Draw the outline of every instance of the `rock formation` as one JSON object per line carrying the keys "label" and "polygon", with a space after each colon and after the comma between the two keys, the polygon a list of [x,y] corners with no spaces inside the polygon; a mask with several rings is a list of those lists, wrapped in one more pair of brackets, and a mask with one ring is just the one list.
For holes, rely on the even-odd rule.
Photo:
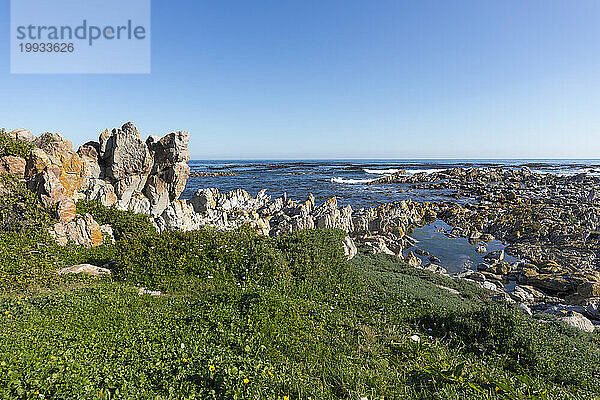
{"label": "rock formation", "polygon": [[56,206],[59,220],[50,232],[62,245],[70,241],[87,246],[95,246],[103,242],[101,229],[90,215],[76,216],[75,202],[80,199],[95,200],[106,206],[113,205],[120,209],[143,213],[156,217],[162,214],[173,201],[177,200],[184,189],[190,170],[187,164],[190,157],[188,149],[189,134],[183,131],[171,133],[161,138],[152,136],[146,141],[142,140],[139,130],[130,121],[121,127],[101,132],[98,142],[87,142],[75,152],[70,141],[55,133],[45,133],[36,138],[29,131],[17,130],[7,134],[12,138],[33,143],[34,147],[27,161],[19,157],[5,156],[0,158],[0,172],[9,173],[26,180],[30,189],[34,191],[45,206]]}
{"label": "rock formation", "polygon": [[[95,246],[112,237],[110,227],[100,226],[89,214],[77,216],[75,204],[79,199],[95,200],[105,205],[149,215],[159,231],[174,230],[193,230],[208,226],[224,230],[248,226],[259,234],[273,236],[310,228],[336,228],[348,233],[342,244],[347,257],[352,258],[357,252],[356,243],[373,252],[397,257],[409,265],[439,273],[446,273],[435,256],[418,249],[417,241],[409,235],[414,228],[440,219],[453,227],[447,237],[465,237],[484,254],[487,242],[497,238],[507,244],[505,251],[520,261],[506,262],[504,251],[489,253],[475,271],[469,270],[459,276],[498,293],[501,298],[518,303],[528,312],[550,312],[566,322],[589,329],[579,316],[600,319],[600,179],[585,175],[563,176],[535,173],[525,167],[520,169],[485,168],[455,168],[435,172],[410,175],[399,173],[375,180],[370,184],[398,184],[414,189],[442,190],[453,193],[453,197],[468,200],[431,203],[404,201],[354,210],[349,206],[340,206],[334,197],[318,205],[312,195],[304,201],[296,201],[284,195],[273,199],[263,190],[254,197],[240,189],[225,193],[209,188],[199,190],[189,199],[179,199],[190,173],[188,144],[189,134],[181,130],[161,137],[151,135],[145,140],[132,122],[121,127],[102,132],[98,140],[85,143],[75,153],[70,142],[58,134],[46,133],[36,138],[29,131],[19,130],[8,133],[12,137],[35,145],[28,159],[14,156],[0,156],[0,173],[9,173],[25,180],[44,205],[57,208],[58,220],[49,233],[61,244],[72,242],[86,246]],[[507,290],[506,285],[512,282],[512,288]]]}

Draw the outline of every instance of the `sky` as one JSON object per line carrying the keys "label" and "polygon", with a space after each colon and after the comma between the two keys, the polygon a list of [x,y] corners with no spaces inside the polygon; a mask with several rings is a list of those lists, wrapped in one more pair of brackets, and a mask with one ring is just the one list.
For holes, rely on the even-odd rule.
{"label": "sky", "polygon": [[[151,74],[11,74],[9,28],[4,28],[0,39],[0,93],[0,125],[8,130],[26,128],[37,134],[48,131],[61,133],[77,145],[97,138],[103,129],[117,127],[130,120],[137,125],[144,136],[185,130],[191,133],[190,150],[194,159],[375,158],[600,158],[600,1],[592,0],[389,1],[321,0],[239,0],[152,0]],[[10,0],[0,0],[0,25],[10,26]]]}

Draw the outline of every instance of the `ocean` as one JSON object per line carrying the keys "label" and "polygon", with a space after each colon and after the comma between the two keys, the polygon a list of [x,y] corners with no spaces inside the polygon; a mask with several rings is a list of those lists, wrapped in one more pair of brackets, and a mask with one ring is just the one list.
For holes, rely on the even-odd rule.
{"label": "ocean", "polygon": [[[236,176],[190,177],[181,198],[190,198],[199,188],[218,188],[222,193],[240,188],[244,189],[254,196],[263,188],[274,198],[286,194],[295,200],[304,201],[311,192],[315,197],[317,205],[336,195],[338,203],[344,205],[349,204],[354,208],[376,206],[385,203],[409,199],[416,201],[469,201],[469,198],[456,199],[446,192],[411,189],[398,184],[378,185],[367,185],[374,179],[405,169],[407,174],[438,171],[442,169],[458,167],[494,167],[519,168],[526,166],[535,172],[568,175],[583,173],[600,176],[600,160],[439,160],[191,160],[189,164],[193,172],[226,172],[238,174]],[[452,229],[441,221],[418,228],[409,233],[418,241],[417,247],[430,252],[441,260],[440,264],[450,273],[458,273],[467,269],[476,269],[477,264],[483,262],[483,256],[476,251],[477,247],[464,238],[450,238],[440,233],[440,229]],[[503,249],[505,245],[495,239],[486,245],[488,251]],[[507,261],[517,261],[508,256]],[[426,264],[425,257],[421,257]]]}
{"label": "ocean", "polygon": [[333,196],[337,196],[339,204],[349,204],[354,208],[374,206],[389,202],[410,199],[417,201],[457,201],[444,191],[411,190],[400,185],[368,185],[367,183],[377,178],[403,170],[408,174],[437,171],[442,169],[458,167],[495,167],[518,168],[526,166],[537,172],[570,175],[586,172],[591,175],[600,176],[600,160],[442,160],[434,160],[191,160],[189,164],[193,172],[232,172],[238,176],[190,177],[181,198],[189,198],[200,188],[216,188],[223,192],[239,188],[244,189],[254,196],[262,189],[267,189],[267,193],[274,197],[279,197],[285,193],[294,199],[304,201],[311,192],[316,198],[318,204]]}

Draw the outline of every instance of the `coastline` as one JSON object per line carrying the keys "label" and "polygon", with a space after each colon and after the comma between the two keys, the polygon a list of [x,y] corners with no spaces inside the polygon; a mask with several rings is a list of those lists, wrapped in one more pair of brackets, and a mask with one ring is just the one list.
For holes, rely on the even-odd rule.
{"label": "coastline", "polygon": [[[379,176],[357,188],[379,187],[403,195],[419,191],[426,201],[411,198],[359,207],[339,203],[335,196],[319,202],[312,194],[305,199],[259,191],[254,197],[241,188],[227,192],[203,187],[186,198],[185,186],[218,179],[263,182],[239,170],[232,176],[225,169],[202,175],[189,166],[188,133],[181,131],[143,139],[132,123],[100,133],[98,142],[90,141],[74,152],[68,139],[49,132],[37,138],[24,129],[0,134],[1,194],[3,198],[0,249],[8,261],[1,269],[4,347],[0,346],[0,353],[13,354],[15,347],[35,365],[45,365],[52,349],[42,344],[39,355],[29,348],[28,326],[34,326],[38,335],[79,335],[84,351],[117,351],[124,331],[135,355],[153,364],[157,374],[172,382],[179,378],[160,362],[165,356],[135,341],[141,336],[169,348],[168,362],[188,380],[203,368],[207,377],[178,388],[180,392],[244,396],[248,393],[290,394],[289,382],[308,369],[312,383],[324,374],[332,378],[335,370],[315,371],[312,366],[332,362],[343,366],[349,394],[364,394],[364,387],[352,387],[355,368],[368,366],[371,358],[389,357],[399,368],[372,366],[374,373],[405,382],[400,385],[374,385],[372,390],[395,398],[403,386],[412,388],[408,398],[419,398],[428,381],[442,386],[448,398],[478,398],[481,393],[495,393],[497,383],[514,372],[493,360],[506,356],[534,377],[524,388],[506,386],[506,394],[549,387],[561,394],[563,382],[586,394],[596,376],[600,349],[593,345],[600,321],[599,221],[598,177],[586,174],[561,175],[536,173],[529,168],[437,168],[415,173],[386,166],[384,175],[358,165],[344,165],[350,171]],[[433,350],[444,364],[467,360],[478,368],[458,375],[469,385],[457,387],[431,372],[421,348]],[[139,382],[124,376],[107,388],[90,369],[76,373],[94,382],[93,387],[115,396],[133,385],[156,395],[162,389],[153,379]],[[364,350],[362,337],[353,326],[378,332],[372,339],[382,351],[356,362]],[[330,398],[337,389],[329,384],[312,393],[313,384],[297,386],[292,395]],[[467,349],[481,337],[489,337],[490,360]],[[46,393],[82,393],[77,385],[42,384]],[[312,174],[280,166],[286,178],[278,182],[292,190],[289,176],[304,179]],[[65,353],[50,356],[51,361],[76,352],[78,361],[82,356],[67,340],[59,342]],[[471,265],[451,271],[449,259],[465,260],[467,254]],[[269,370],[286,378],[284,383],[263,380]],[[420,370],[423,378],[415,383],[407,366]],[[292,372],[281,368],[282,358],[293,359]],[[105,368],[98,354],[92,360],[93,368]],[[111,365],[117,369],[129,364],[117,357]],[[227,321],[224,328],[206,330],[217,321]],[[406,349],[398,354],[385,350],[398,344]],[[574,346],[585,349],[573,355],[566,350]],[[527,349],[511,347],[510,343],[527,343]],[[566,381],[561,368],[577,377]],[[159,314],[160,326],[148,327]],[[230,331],[243,340],[230,342]],[[41,390],[29,385],[22,394]],[[531,356],[542,361],[524,365]],[[40,368],[21,368],[12,375]],[[69,315],[67,322],[52,315]],[[327,189],[332,180],[320,179]],[[16,361],[5,355],[12,369]],[[268,177],[271,170],[259,168]]]}

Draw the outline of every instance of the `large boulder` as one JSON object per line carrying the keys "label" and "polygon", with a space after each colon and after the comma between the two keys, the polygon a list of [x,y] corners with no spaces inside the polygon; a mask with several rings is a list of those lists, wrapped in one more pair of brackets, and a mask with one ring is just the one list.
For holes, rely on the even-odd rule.
{"label": "large boulder", "polygon": [[66,191],[59,178],[61,173],[60,168],[55,165],[48,165],[41,173],[37,174],[33,180],[29,182],[30,188],[39,195],[40,200],[44,206],[49,206],[58,203],[67,196]]}
{"label": "large boulder", "polygon": [[151,213],[154,215],[160,215],[172,201],[177,200],[185,188],[186,183],[190,173],[190,167],[185,162],[180,162],[159,171],[149,177],[144,189],[144,193],[150,201],[151,205]]}
{"label": "large boulder", "polygon": [[558,320],[565,323],[589,333],[594,332],[595,328],[594,324],[587,318],[581,314],[577,312],[573,311],[568,311],[563,315],[558,317]]}
{"label": "large boulder", "polygon": [[20,157],[9,155],[0,157],[0,173],[10,174],[18,178],[24,178],[25,176],[26,160]]}
{"label": "large boulder", "polygon": [[[33,150],[28,172],[28,176],[34,176],[40,173],[50,165],[58,167],[58,172],[57,177],[65,190],[65,195],[73,197],[74,193],[82,189],[87,183],[87,178],[84,167],[84,161],[72,150],[72,143],[56,133],[45,133],[33,141],[37,148]],[[43,151],[46,154],[41,154],[38,149]]]}
{"label": "large boulder", "polygon": [[157,171],[170,167],[178,163],[187,163],[191,157],[188,149],[189,137],[189,133],[185,131],[178,131],[166,135],[157,141],[152,135],[147,141],[148,145],[154,156],[154,170]]}
{"label": "large boulder", "polygon": [[90,179],[90,182],[87,188],[84,192],[85,198],[89,200],[101,202],[100,203],[105,206],[111,206],[117,202],[117,197],[115,193],[114,188],[110,183],[105,181],[101,179]]}
{"label": "large boulder", "polygon": [[70,241],[89,248],[97,246],[103,243],[102,229],[98,223],[93,218],[90,214],[86,214],[82,217],[78,217],[70,221],[62,220],[55,224],[49,231],[50,235],[61,245],[65,245]]}
{"label": "large boulder", "polygon": [[59,217],[59,221],[63,221],[68,222],[74,219],[76,215],[76,205],[73,199],[69,197],[65,197],[58,202],[57,212]]}
{"label": "large boulder", "polygon": [[353,240],[348,236],[346,236],[343,241],[344,252],[348,260],[350,260],[356,256],[357,252],[357,248]]}
{"label": "large boulder", "polygon": [[69,267],[62,268],[57,271],[57,274],[61,275],[68,274],[83,274],[92,276],[97,277],[103,276],[107,276],[111,274],[111,272],[109,269],[96,266],[89,264],[80,264]]}
{"label": "large boulder", "polygon": [[155,219],[159,231],[172,230],[181,230],[186,231],[199,229],[205,225],[205,221],[201,215],[195,211],[193,205],[188,202],[189,201],[176,200],[169,205],[163,212],[160,217]]}
{"label": "large boulder", "polygon": [[33,142],[35,139],[35,137],[30,130],[24,129],[17,129],[8,133],[8,136],[16,140],[20,140],[28,142]]}
{"label": "large boulder", "polygon": [[127,122],[120,128],[115,128],[110,131],[106,130],[101,133],[99,140],[99,155],[106,167],[106,176],[113,181],[119,181],[132,176],[143,176],[148,174],[152,168],[153,160],[146,144],[141,138],[139,131],[131,122]]}
{"label": "large boulder", "polygon": [[84,172],[87,177],[92,179],[96,179],[101,178],[103,174],[99,162],[99,155],[100,145],[98,142],[90,141],[81,146],[78,150],[77,153],[81,158],[84,164]]}

